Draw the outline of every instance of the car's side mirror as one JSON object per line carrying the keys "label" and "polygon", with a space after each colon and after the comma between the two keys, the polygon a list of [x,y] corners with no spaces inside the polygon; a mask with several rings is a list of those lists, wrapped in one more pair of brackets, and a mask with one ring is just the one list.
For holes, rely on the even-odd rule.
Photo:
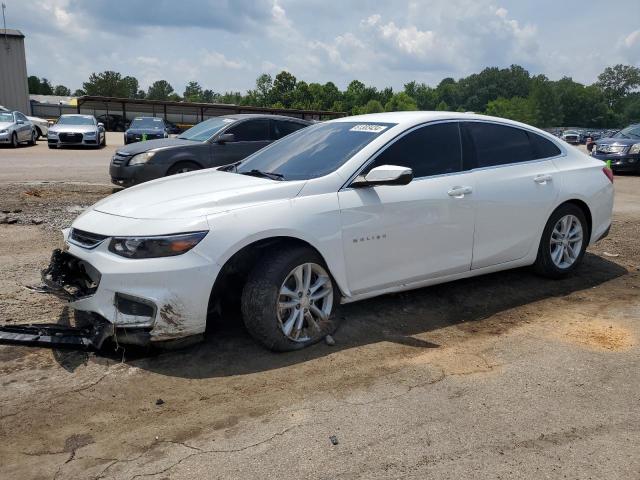
{"label": "car's side mirror", "polygon": [[100,122],[98,124],[99,129],[100,128],[104,128],[104,124]]}
{"label": "car's side mirror", "polygon": [[411,168],[392,165],[383,165],[372,169],[364,176],[360,175],[351,183],[351,187],[364,187],[380,185],[407,185],[413,180],[413,173]]}
{"label": "car's side mirror", "polygon": [[217,141],[217,143],[222,144],[232,142],[236,141],[235,140],[235,135],[231,133],[226,133],[218,136]]}

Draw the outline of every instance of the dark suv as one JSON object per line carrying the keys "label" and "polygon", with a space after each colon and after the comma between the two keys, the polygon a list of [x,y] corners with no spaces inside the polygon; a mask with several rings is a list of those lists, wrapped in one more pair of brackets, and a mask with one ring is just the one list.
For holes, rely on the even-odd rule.
{"label": "dark suv", "polygon": [[112,159],[110,167],[110,176],[115,185],[128,186],[170,175],[234,163],[263,148],[272,142],[311,124],[310,122],[296,118],[272,115],[245,114],[211,118],[196,125],[175,138],[169,138],[133,143],[118,149]]}
{"label": "dark suv", "polygon": [[640,124],[635,124],[627,127],[614,134],[609,137],[597,140],[591,152],[593,157],[605,161],[610,161],[611,169],[615,172],[633,172],[640,173]]}

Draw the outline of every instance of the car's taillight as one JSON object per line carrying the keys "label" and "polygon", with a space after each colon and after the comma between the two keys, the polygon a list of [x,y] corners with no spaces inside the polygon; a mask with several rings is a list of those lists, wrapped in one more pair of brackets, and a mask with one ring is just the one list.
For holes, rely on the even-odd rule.
{"label": "car's taillight", "polygon": [[605,167],[601,170],[603,170],[603,172],[611,182],[612,184],[614,181],[614,177],[613,172],[609,167]]}

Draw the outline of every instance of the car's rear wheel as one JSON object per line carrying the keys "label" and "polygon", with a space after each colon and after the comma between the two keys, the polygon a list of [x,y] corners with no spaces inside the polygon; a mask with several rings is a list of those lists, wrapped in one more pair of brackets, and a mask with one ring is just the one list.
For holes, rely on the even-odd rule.
{"label": "car's rear wheel", "polygon": [[266,254],[249,275],[242,293],[241,306],[244,323],[251,336],[269,349],[277,351],[287,351],[300,349],[317,342],[336,330],[337,322],[331,315],[337,295],[337,291],[324,263],[317,253],[306,247],[296,247],[291,249],[279,250],[272,250]]}
{"label": "car's rear wheel", "polygon": [[541,239],[537,257],[534,267],[537,273],[552,278],[561,278],[572,272],[581,262],[588,244],[588,226],[583,210],[573,204],[566,204],[561,206],[553,212],[546,225]]}
{"label": "car's rear wheel", "polygon": [[193,162],[179,162],[171,167],[168,171],[166,175],[173,175],[182,173],[186,173],[191,171],[200,170],[201,168],[199,165]]}

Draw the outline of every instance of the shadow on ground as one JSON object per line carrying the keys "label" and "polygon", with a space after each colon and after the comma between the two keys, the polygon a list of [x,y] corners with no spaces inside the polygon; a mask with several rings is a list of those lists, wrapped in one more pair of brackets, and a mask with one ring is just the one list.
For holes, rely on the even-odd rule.
{"label": "shadow on ground", "polygon": [[[505,321],[491,322],[486,319],[500,312],[553,297],[561,297],[579,291],[589,289],[628,273],[623,267],[593,254],[586,254],[583,263],[571,277],[560,280],[548,280],[535,275],[528,269],[517,269],[448,283],[397,294],[391,294],[339,307],[335,313],[341,320],[341,325],[335,335],[336,345],[331,347],[321,343],[300,351],[284,353],[272,353],[257,345],[245,331],[240,320],[216,327],[202,343],[179,351],[150,354],[144,350],[132,348],[114,353],[105,352],[100,355],[124,360],[134,366],[163,375],[187,378],[206,378],[248,374],[280,368],[328,355],[340,350],[383,341],[398,343],[417,348],[439,348],[438,343],[428,341],[428,333],[452,325],[467,324],[470,333],[501,334],[527,320],[514,315]],[[54,356],[64,369],[70,370],[87,361],[84,352],[58,352]],[[427,340],[413,338],[417,334],[426,334]]]}

